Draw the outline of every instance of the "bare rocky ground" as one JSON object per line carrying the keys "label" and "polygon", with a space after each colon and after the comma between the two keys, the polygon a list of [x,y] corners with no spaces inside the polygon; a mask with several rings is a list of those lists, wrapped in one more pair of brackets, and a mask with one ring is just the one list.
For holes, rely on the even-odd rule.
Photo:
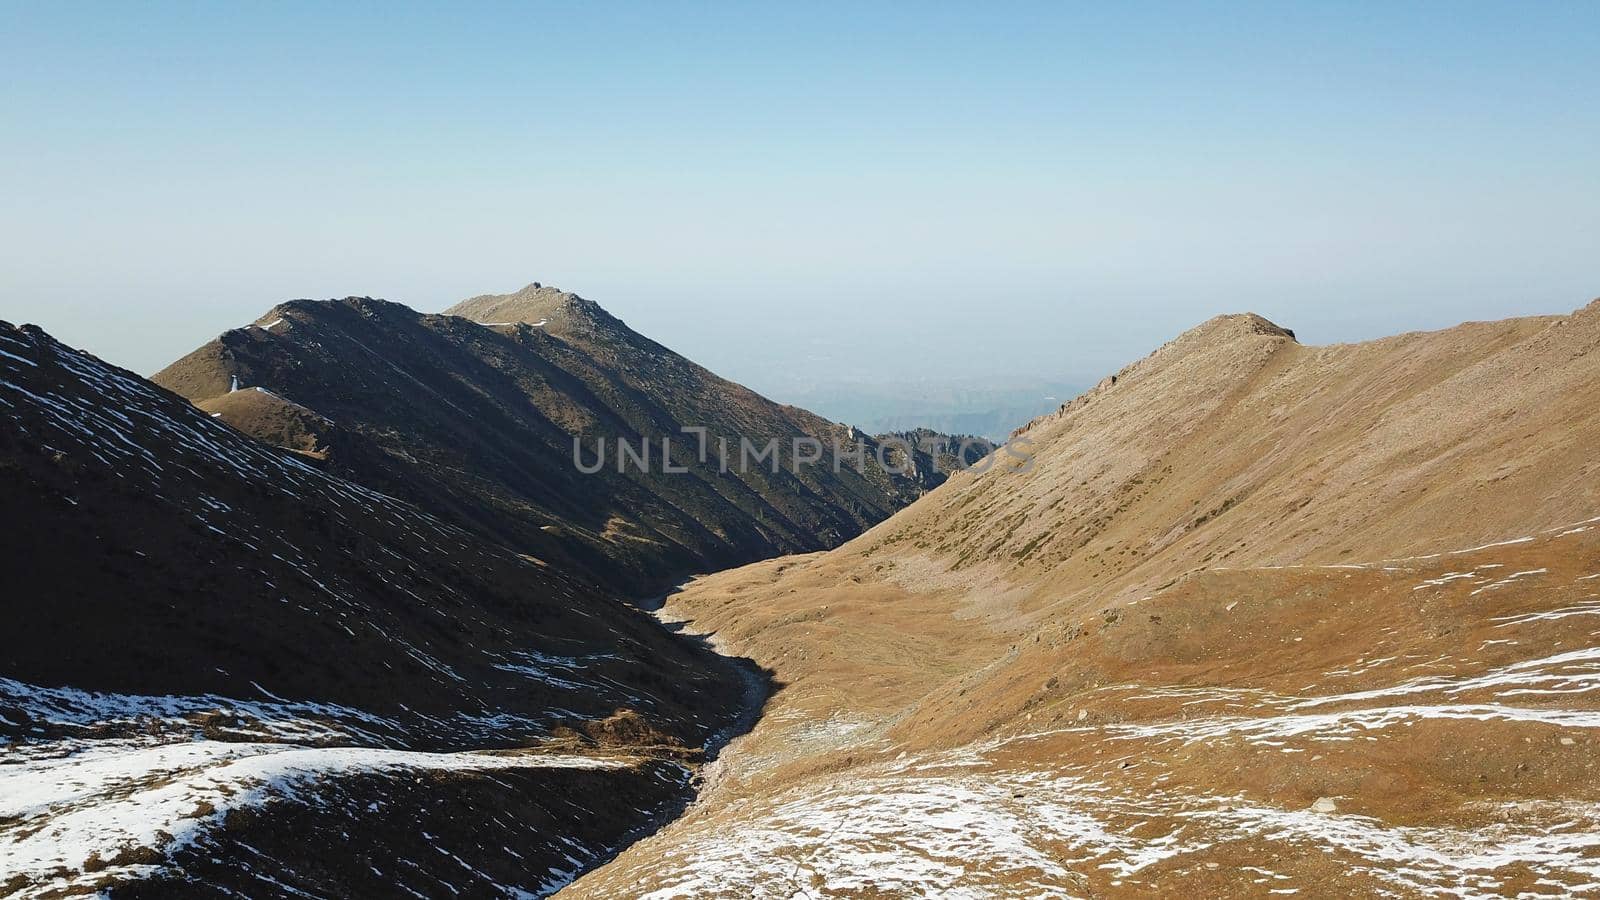
{"label": "bare rocky ground", "polygon": [[563,897],[1565,896],[1600,895],[1600,501],[1593,448],[1600,445],[1600,303],[1569,316],[1486,323],[1356,345],[1310,347],[1256,316],[1223,317],[1197,328],[1025,430],[1035,463],[960,476],[840,550],[770,561],[696,580],[670,598],[664,613],[773,671],[779,686],[758,725],[714,763],[708,787],[684,816],[561,892]]}

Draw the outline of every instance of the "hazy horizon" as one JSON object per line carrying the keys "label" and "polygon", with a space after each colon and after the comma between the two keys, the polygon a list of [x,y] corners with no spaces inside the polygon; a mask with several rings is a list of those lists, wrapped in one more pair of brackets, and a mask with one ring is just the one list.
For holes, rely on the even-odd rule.
{"label": "hazy horizon", "polygon": [[5,54],[0,319],[35,322],[65,340],[145,375],[288,298],[373,295],[435,312],[465,297],[544,281],[592,298],[651,338],[781,401],[820,396],[829,416],[860,385],[1087,385],[1209,316],[1256,311],[1318,344],[1472,321],[1568,311],[1600,294],[1600,75],[1600,6],[1239,7],[1231,25],[1192,7],[1158,4],[1107,10],[1022,4],[996,9],[671,7],[401,9],[375,16],[303,6],[254,9],[86,6],[16,7],[0,46]]}

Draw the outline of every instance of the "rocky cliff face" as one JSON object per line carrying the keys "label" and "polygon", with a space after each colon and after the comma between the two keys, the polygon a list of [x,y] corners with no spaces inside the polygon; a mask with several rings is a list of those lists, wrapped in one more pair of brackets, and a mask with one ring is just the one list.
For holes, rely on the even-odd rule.
{"label": "rocky cliff face", "polygon": [[1600,825],[1600,644],[1595,637],[1600,571],[1600,418],[1600,303],[1567,316],[1480,323],[1360,344],[1312,347],[1258,316],[1224,316],[1199,326],[1022,431],[1029,460],[960,475],[845,547],[700,578],[669,600],[668,611],[773,669],[783,685],[759,726],[724,756],[717,781],[690,814],[578,884],[573,895],[757,893],[1045,895],[1579,893],[1600,879],[1594,857]]}

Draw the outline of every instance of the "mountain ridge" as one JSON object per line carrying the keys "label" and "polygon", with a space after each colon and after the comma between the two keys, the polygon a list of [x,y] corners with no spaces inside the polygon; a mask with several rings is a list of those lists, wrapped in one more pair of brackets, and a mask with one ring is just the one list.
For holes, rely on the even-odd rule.
{"label": "mountain ridge", "polygon": [[[684,575],[785,552],[818,549],[852,537],[944,478],[931,457],[915,453],[906,461],[885,450],[886,467],[872,438],[726,381],[628,328],[594,303],[550,288],[537,288],[540,308],[523,312],[534,321],[484,325],[459,314],[421,314],[399,304],[365,298],[281,303],[251,326],[227,332],[151,378],[200,404],[212,403],[234,383],[262,387],[314,411],[383,453],[381,466],[367,453],[345,465],[336,456],[328,462],[343,476],[382,485],[527,553],[572,567],[610,588],[637,596],[661,589]],[[638,451],[655,454],[653,471],[622,471],[621,442]],[[799,465],[793,458],[793,439],[813,440],[823,448],[817,465]],[[728,447],[728,472],[684,428],[703,428],[709,448]],[[666,474],[659,452],[666,439],[686,473]],[[610,453],[593,474],[581,472],[576,461],[592,459],[597,445]],[[777,461],[748,463],[770,441],[778,441]],[[242,417],[231,425],[260,427]]]}

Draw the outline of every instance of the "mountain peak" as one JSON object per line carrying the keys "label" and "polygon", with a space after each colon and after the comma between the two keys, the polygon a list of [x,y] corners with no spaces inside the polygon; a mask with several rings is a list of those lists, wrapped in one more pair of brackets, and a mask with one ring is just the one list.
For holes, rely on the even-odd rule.
{"label": "mountain peak", "polygon": [[522,296],[536,294],[547,294],[551,293],[562,294],[570,293],[564,291],[558,287],[553,285],[546,285],[535,280],[512,294],[515,296]]}
{"label": "mountain peak", "polygon": [[1193,337],[1214,340],[1229,340],[1243,337],[1259,335],[1288,338],[1292,341],[1296,339],[1294,331],[1282,327],[1262,316],[1252,312],[1217,315],[1183,333],[1179,339]]}
{"label": "mountain peak", "polygon": [[533,282],[512,294],[489,294],[472,297],[446,309],[445,314],[465,317],[482,324],[499,324],[524,323],[544,328],[552,333],[563,335],[602,327],[613,328],[622,326],[621,321],[612,316],[597,303],[572,292],[538,282]]}
{"label": "mountain peak", "polygon": [[1252,357],[1262,352],[1271,353],[1285,346],[1298,343],[1293,331],[1282,327],[1257,314],[1248,312],[1215,316],[1183,332],[1159,348],[1144,360],[1134,364],[1118,375],[1126,374],[1159,360],[1162,366],[1177,358],[1187,359],[1220,354],[1230,358],[1242,353]]}

